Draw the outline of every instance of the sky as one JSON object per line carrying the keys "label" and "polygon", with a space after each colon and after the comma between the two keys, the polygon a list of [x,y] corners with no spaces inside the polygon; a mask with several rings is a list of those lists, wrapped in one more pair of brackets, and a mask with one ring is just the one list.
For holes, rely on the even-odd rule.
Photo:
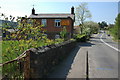
{"label": "sky", "polygon": [[[4,13],[6,16],[10,15],[15,16],[19,16],[24,17],[25,15],[29,16],[31,14],[31,10],[33,7],[33,5],[35,5],[34,8],[35,8],[35,12],[38,13],[70,13],[71,9],[72,6],[76,7],[83,1],[81,0],[82,1],[76,0],[71,0],[67,1],[67,0],[66,1],[62,0],[59,1],[53,0],[48,2],[48,0],[0,0],[0,13]],[[116,16],[117,18],[118,10],[118,0],[108,0],[104,1],[106,0],[101,1],[97,0],[99,1],[91,0],[87,1],[89,0],[83,0],[88,3],[88,8],[90,11],[92,15],[92,18],[87,20],[91,20],[95,22],[99,22],[106,21],[109,25],[109,23],[112,24],[114,23]]]}
{"label": "sky", "polygon": [[118,13],[120,13],[120,2],[119,0],[118,7]]}

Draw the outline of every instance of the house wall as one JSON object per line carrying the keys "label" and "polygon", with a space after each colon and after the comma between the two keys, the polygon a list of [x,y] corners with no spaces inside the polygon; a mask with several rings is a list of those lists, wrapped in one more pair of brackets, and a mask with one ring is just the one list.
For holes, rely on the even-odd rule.
{"label": "house wall", "polygon": [[[41,27],[45,30],[46,30],[47,35],[48,33],[48,38],[54,38],[56,34],[57,34],[61,33],[59,32],[63,30],[61,29],[65,26],[57,27],[55,25],[55,19],[47,19],[47,26],[45,27]],[[70,37],[72,31],[71,31],[73,27],[73,23],[72,25],[73,21],[71,18],[66,18],[68,19],[59,19],[62,20],[68,20],[69,21],[69,25],[66,26],[67,31],[68,33],[68,37]],[[38,23],[42,24],[41,23],[41,20],[43,19],[36,19]]]}

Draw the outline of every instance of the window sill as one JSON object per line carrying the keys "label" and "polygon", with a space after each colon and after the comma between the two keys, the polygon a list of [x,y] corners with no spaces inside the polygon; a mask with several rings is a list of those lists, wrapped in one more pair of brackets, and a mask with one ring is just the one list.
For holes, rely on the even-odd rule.
{"label": "window sill", "polygon": [[54,27],[60,28],[62,26],[56,26]]}

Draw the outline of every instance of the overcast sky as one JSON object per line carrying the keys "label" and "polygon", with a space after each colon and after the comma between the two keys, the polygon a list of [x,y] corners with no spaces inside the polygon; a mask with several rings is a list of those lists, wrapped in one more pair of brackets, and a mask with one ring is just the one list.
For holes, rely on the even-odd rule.
{"label": "overcast sky", "polygon": [[[1,8],[0,9],[0,13],[5,13],[6,15],[21,16],[25,16],[25,15],[29,16],[31,14],[31,10],[33,7],[32,5],[34,4],[35,6],[34,7],[36,11],[36,13],[70,13],[70,9],[72,6],[77,7],[81,2],[78,0],[68,0],[67,2],[67,0],[63,2],[64,1],[60,0],[61,2],[58,2],[59,0],[49,0],[49,3],[48,0],[0,0],[0,4]],[[108,23],[114,23],[114,21],[118,13],[118,1],[120,0],[104,0],[102,1],[96,0],[100,2],[96,2],[95,0],[85,0],[83,1],[87,1],[88,5],[88,9],[91,11],[92,17],[90,20],[92,20],[96,22],[106,21]]]}

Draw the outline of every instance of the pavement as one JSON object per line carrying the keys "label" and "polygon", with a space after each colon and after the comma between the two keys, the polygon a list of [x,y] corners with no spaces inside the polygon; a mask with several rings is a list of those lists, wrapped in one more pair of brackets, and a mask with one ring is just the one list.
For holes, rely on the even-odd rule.
{"label": "pavement", "polygon": [[86,43],[81,43],[77,44],[75,49],[71,52],[65,60],[62,61],[64,62],[62,62],[58,65],[56,67],[54,71],[48,75],[48,78],[69,78],[67,79],[74,78],[80,78],[85,79],[87,75],[86,74],[86,54],[88,50],[91,46],[92,44],[88,42]]}
{"label": "pavement", "polygon": [[[56,66],[55,70],[48,75],[48,78],[64,78],[69,79],[73,78],[84,79],[87,77],[86,72],[86,53],[88,50],[88,74],[89,74],[88,76],[90,80],[97,78],[101,78],[101,80],[106,80],[106,78],[112,78],[111,80],[114,78],[118,78],[118,66],[120,63],[118,63],[118,51],[112,48],[118,48],[118,43],[113,41],[111,38],[112,37],[107,36],[106,33],[101,33],[99,34],[94,34],[90,40],[89,42],[83,43],[79,43],[77,44],[75,49],[70,53],[66,59],[57,66]],[[106,45],[105,42],[106,43],[110,45],[110,46]],[[104,43],[100,40],[103,40],[105,43]],[[110,47],[111,45],[113,47]]]}

